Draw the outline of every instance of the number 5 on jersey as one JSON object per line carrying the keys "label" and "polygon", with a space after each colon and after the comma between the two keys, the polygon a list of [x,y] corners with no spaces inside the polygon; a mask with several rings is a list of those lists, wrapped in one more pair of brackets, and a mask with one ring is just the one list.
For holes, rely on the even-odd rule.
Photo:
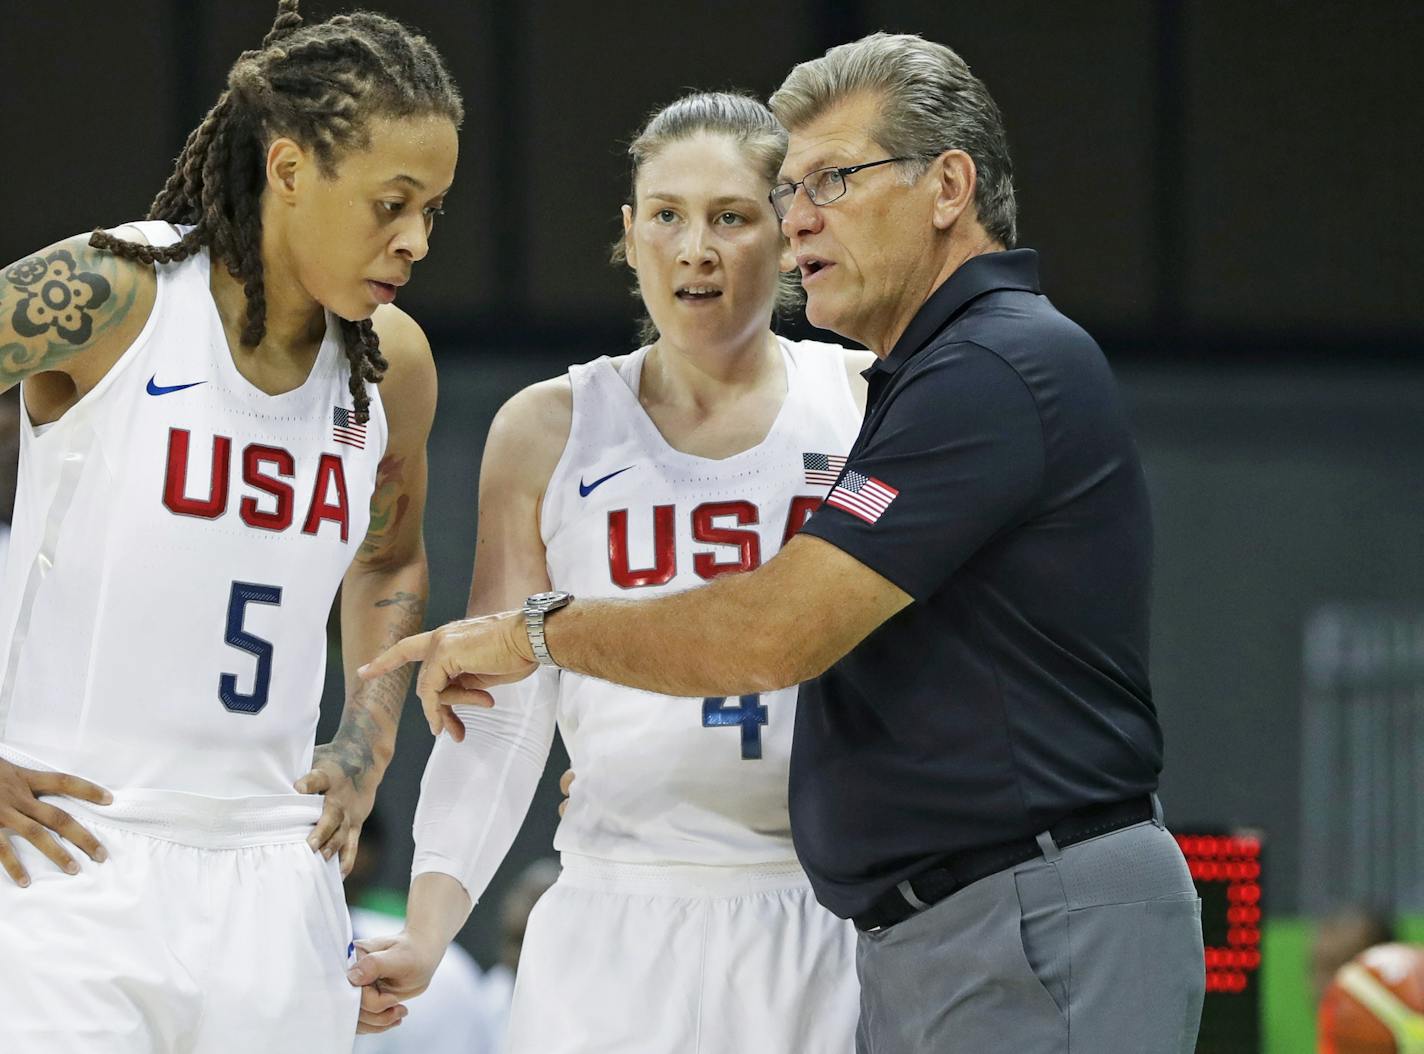
{"label": "number 5 on jersey", "polygon": [[723,727],[741,725],[741,755],[743,759],[757,760],[762,758],[761,726],[768,724],[768,708],[761,704],[758,693],[739,696],[739,706],[727,706],[726,697],[708,697],[704,699],[702,721],[704,727]]}
{"label": "number 5 on jersey", "polygon": [[230,712],[252,714],[260,712],[267,704],[270,686],[273,645],[268,641],[247,632],[243,627],[247,604],[281,605],[282,591],[280,587],[234,581],[231,588],[227,616],[225,639],[227,644],[256,657],[257,663],[253,690],[249,693],[240,693],[237,689],[237,674],[223,672],[220,677],[218,694],[223,706]]}

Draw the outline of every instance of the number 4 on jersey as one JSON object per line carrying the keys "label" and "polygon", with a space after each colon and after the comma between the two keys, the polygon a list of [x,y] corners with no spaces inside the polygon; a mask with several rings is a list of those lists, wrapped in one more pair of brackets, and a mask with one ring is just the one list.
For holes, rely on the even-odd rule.
{"label": "number 4 on jersey", "polygon": [[768,708],[760,703],[758,694],[740,695],[739,706],[726,706],[727,697],[708,697],[704,699],[702,721],[704,727],[714,727],[741,726],[741,758],[754,760],[762,758],[761,726],[768,724]]}

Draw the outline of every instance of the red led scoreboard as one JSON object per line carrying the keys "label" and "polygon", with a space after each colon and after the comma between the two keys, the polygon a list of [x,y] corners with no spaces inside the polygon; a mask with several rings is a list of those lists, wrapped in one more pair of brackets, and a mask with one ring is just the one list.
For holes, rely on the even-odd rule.
{"label": "red led scoreboard", "polygon": [[1261,870],[1261,841],[1258,833],[1177,833],[1176,838],[1185,856],[1202,903],[1206,990],[1198,1054],[1257,1054],[1260,1050],[1260,987],[1262,903]]}

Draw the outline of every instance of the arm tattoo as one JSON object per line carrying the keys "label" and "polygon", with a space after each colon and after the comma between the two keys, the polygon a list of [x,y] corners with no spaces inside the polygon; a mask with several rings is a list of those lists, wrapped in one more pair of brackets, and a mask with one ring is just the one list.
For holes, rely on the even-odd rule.
{"label": "arm tattoo", "polygon": [[89,345],[108,328],[126,318],[138,296],[137,272],[131,262],[75,244],[72,248],[54,248],[19,261],[0,274],[0,387],[8,387],[32,374],[56,368]]}
{"label": "arm tattoo", "polygon": [[370,507],[370,524],[358,554],[358,558],[373,559],[392,537],[396,537],[410,504],[410,496],[405,493],[405,457],[386,456],[379,464]]}
{"label": "arm tattoo", "polygon": [[423,599],[416,594],[398,590],[394,595],[376,602],[374,606],[378,608],[393,606],[397,606],[409,613],[419,615],[423,613],[425,603]]}
{"label": "arm tattoo", "polygon": [[[363,789],[374,768],[377,743],[384,739],[392,740],[403,709],[412,673],[408,666],[371,682],[360,684],[348,697],[339,729],[323,753],[333,760],[357,789]],[[419,631],[426,605],[422,597],[399,590],[394,595],[376,602],[375,608],[393,608],[395,617],[387,624],[384,647],[388,647],[403,638]]]}
{"label": "arm tattoo", "polygon": [[45,257],[35,256],[18,263],[6,271],[6,278],[19,293],[10,324],[21,337],[38,337],[52,329],[59,338],[73,345],[83,344],[92,337],[94,311],[105,303],[111,295],[111,286],[102,275],[81,270],[70,252],[59,248]]}
{"label": "arm tattoo", "polygon": [[333,761],[358,790],[363,789],[365,781],[374,764],[373,737],[379,732],[371,715],[363,712],[351,712],[349,705],[337,733],[329,744],[317,748],[318,756],[323,755]]}
{"label": "arm tattoo", "polygon": [[30,374],[54,368],[92,342],[96,335],[125,316],[137,297],[137,285],[126,271],[131,266],[113,256],[82,251],[79,258],[68,248],[56,248],[20,261],[6,269],[0,282],[0,381],[11,384]]}

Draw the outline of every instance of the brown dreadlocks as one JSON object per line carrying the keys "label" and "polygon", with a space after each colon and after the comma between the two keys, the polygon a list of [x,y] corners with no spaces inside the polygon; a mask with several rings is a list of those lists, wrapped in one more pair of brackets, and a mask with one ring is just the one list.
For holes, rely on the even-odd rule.
{"label": "brown dreadlocks", "polygon": [[[265,157],[270,139],[286,135],[314,152],[323,174],[331,178],[344,152],[369,146],[369,122],[374,118],[443,115],[459,126],[464,114],[460,95],[439,53],[427,40],[393,19],[363,11],[307,26],[298,11],[298,0],[280,0],[276,18],[259,49],[242,53],[229,73],[226,90],[187,140],[173,172],[151,206],[147,218],[193,226],[176,244],[162,248],[126,241],[96,229],[90,245],[149,265],[180,262],[205,246],[244,287],[247,303],[241,342],[256,347],[265,335],[266,308],[261,248],[260,198],[265,182]],[[357,419],[364,423],[370,415],[365,382],[379,383],[387,367],[371,321],[349,322],[341,322]]]}

